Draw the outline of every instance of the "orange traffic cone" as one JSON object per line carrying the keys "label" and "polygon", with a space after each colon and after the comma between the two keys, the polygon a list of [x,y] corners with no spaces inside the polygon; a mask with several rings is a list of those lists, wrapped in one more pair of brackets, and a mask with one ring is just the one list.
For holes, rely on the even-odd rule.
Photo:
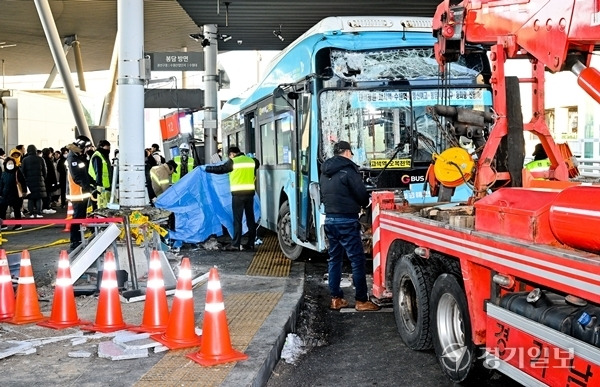
{"label": "orange traffic cone", "polygon": [[47,318],[41,314],[38,300],[38,296],[33,274],[30,257],[28,250],[23,250],[21,254],[20,267],[20,271],[17,290],[15,312],[13,318],[5,322],[13,324],[24,324],[37,322]]}
{"label": "orange traffic cone", "polygon": [[83,321],[78,318],[74,293],[71,276],[69,258],[66,250],[62,250],[59,257],[57,276],[50,320],[38,323],[38,325],[55,329],[62,329],[83,324],[89,324],[89,321]]}
{"label": "orange traffic cone", "polygon": [[201,341],[201,336],[197,336],[195,332],[194,304],[192,291],[191,272],[189,258],[183,258],[180,267],[174,299],[170,315],[165,333],[149,336],[153,339],[172,349],[186,348],[200,345]]}
{"label": "orange traffic cone", "polygon": [[15,310],[15,296],[10,271],[6,254],[4,249],[0,249],[0,321],[2,321],[13,317]]}
{"label": "orange traffic cone", "polygon": [[70,232],[71,224],[69,221],[72,219],[73,219],[74,211],[73,206],[71,201],[68,201],[67,214],[66,218],[65,218],[67,221],[63,230],[63,232]]}
{"label": "orange traffic cone", "polygon": [[232,348],[224,305],[219,277],[216,268],[211,268],[209,274],[203,324],[203,341],[200,349],[197,353],[185,355],[189,358],[203,366],[208,366],[248,359],[247,355]]}
{"label": "orange traffic cone", "polygon": [[157,250],[152,250],[151,257],[149,263],[148,282],[147,280],[146,294],[142,324],[138,327],[130,329],[134,331],[145,332],[165,332],[169,319],[169,313],[167,299],[162,272],[162,268],[160,258]]}
{"label": "orange traffic cone", "polygon": [[118,289],[118,284],[116,274],[116,264],[114,254],[109,250],[105,255],[102,278],[98,303],[95,323],[90,325],[85,325],[80,328],[83,330],[87,330],[103,332],[111,332],[132,327],[126,324],[123,319]]}

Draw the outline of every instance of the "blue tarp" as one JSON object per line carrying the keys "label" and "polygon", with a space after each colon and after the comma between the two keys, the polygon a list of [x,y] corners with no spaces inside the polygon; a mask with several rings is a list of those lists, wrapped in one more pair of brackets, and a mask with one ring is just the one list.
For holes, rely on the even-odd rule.
{"label": "blue tarp", "polygon": [[[233,218],[228,174],[219,175],[208,173],[197,167],[190,172],[160,195],[155,203],[156,207],[173,212],[175,216],[175,230],[169,230],[169,239],[176,241],[181,241],[187,243],[199,243],[204,241],[212,235],[220,236],[223,234],[222,225],[226,228],[229,234],[233,236]],[[260,203],[257,195],[254,197],[254,212],[257,222],[260,215]],[[247,233],[247,226],[244,218],[243,227],[243,233]]]}

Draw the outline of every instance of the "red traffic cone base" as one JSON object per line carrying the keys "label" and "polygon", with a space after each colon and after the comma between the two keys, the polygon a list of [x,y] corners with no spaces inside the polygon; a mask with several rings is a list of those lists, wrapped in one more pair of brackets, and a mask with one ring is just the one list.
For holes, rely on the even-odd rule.
{"label": "red traffic cone base", "polygon": [[21,253],[20,272],[18,282],[16,301],[15,312],[13,318],[5,322],[18,325],[22,324],[35,323],[47,318],[41,314],[38,300],[38,296],[33,274],[29,252],[25,250]]}
{"label": "red traffic cone base", "polygon": [[15,310],[15,295],[12,283],[12,280],[6,254],[4,249],[0,249],[0,321],[4,321],[13,317]]}
{"label": "red traffic cone base", "polygon": [[163,332],[167,329],[169,318],[168,303],[163,279],[161,261],[157,250],[152,250],[149,266],[148,279],[146,289],[146,294],[142,324],[138,327],[131,328],[131,331],[152,333]]}
{"label": "red traffic cone base", "polygon": [[191,278],[191,272],[189,258],[183,258],[180,267],[174,299],[166,330],[163,334],[157,334],[150,337],[164,345],[170,349],[177,349],[198,346],[201,344],[201,336],[196,335],[195,330],[194,305]]}
{"label": "red traffic cone base", "polygon": [[54,295],[51,315],[48,321],[37,323],[41,326],[56,329],[62,329],[84,324],[90,324],[90,321],[83,321],[78,318],[78,314],[76,309],[76,305],[70,270],[70,266],[68,254],[66,250],[62,250],[60,255]]}
{"label": "red traffic cone base", "polygon": [[129,328],[132,326],[125,323],[123,319],[116,275],[116,265],[113,253],[109,250],[105,255],[104,266],[101,284],[95,323],[91,325],[85,325],[80,328],[86,330],[102,332],[112,332]]}
{"label": "red traffic cone base", "polygon": [[209,274],[204,317],[203,324],[203,341],[200,349],[197,353],[185,355],[190,359],[203,366],[213,366],[219,364],[243,360],[247,360],[248,356],[234,349],[231,344],[222,294],[220,282],[216,268],[211,268]]}

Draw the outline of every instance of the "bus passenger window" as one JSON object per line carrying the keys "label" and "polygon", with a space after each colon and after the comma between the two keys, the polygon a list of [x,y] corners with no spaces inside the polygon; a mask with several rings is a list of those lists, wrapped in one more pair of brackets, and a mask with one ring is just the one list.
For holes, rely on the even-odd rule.
{"label": "bus passenger window", "polygon": [[291,163],[292,156],[291,153],[291,145],[292,131],[291,118],[292,117],[288,116],[283,118],[276,121],[277,143],[277,164],[287,164]]}
{"label": "bus passenger window", "polygon": [[273,122],[269,122],[260,126],[262,146],[262,158],[261,163],[264,165],[276,165],[276,155],[275,132]]}

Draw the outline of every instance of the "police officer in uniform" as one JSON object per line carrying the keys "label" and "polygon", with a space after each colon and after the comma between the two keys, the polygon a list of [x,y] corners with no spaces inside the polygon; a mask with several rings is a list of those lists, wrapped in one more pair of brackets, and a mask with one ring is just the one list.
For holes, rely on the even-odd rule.
{"label": "police officer in uniform", "polygon": [[[224,164],[203,166],[203,168],[206,172],[218,174],[230,173],[229,178],[232,197],[232,205],[234,222],[234,233],[231,244],[224,249],[230,251],[249,250],[253,250],[256,234],[256,226],[253,209],[255,190],[255,172],[259,165],[258,160],[250,157],[241,152],[237,146],[231,146],[228,151],[229,159]],[[245,212],[248,231],[248,240],[247,244],[241,246],[242,230],[242,221]]]}
{"label": "police officer in uniform", "polygon": [[[88,201],[91,196],[92,187],[89,176],[85,149],[91,145],[91,141],[85,136],[78,136],[72,144],[66,145],[69,152],[66,163],[67,165],[67,182],[69,191],[67,197],[71,202],[73,206],[73,219],[85,219],[88,205]],[[76,249],[81,243],[80,224],[73,223],[70,229],[70,251]]]}

